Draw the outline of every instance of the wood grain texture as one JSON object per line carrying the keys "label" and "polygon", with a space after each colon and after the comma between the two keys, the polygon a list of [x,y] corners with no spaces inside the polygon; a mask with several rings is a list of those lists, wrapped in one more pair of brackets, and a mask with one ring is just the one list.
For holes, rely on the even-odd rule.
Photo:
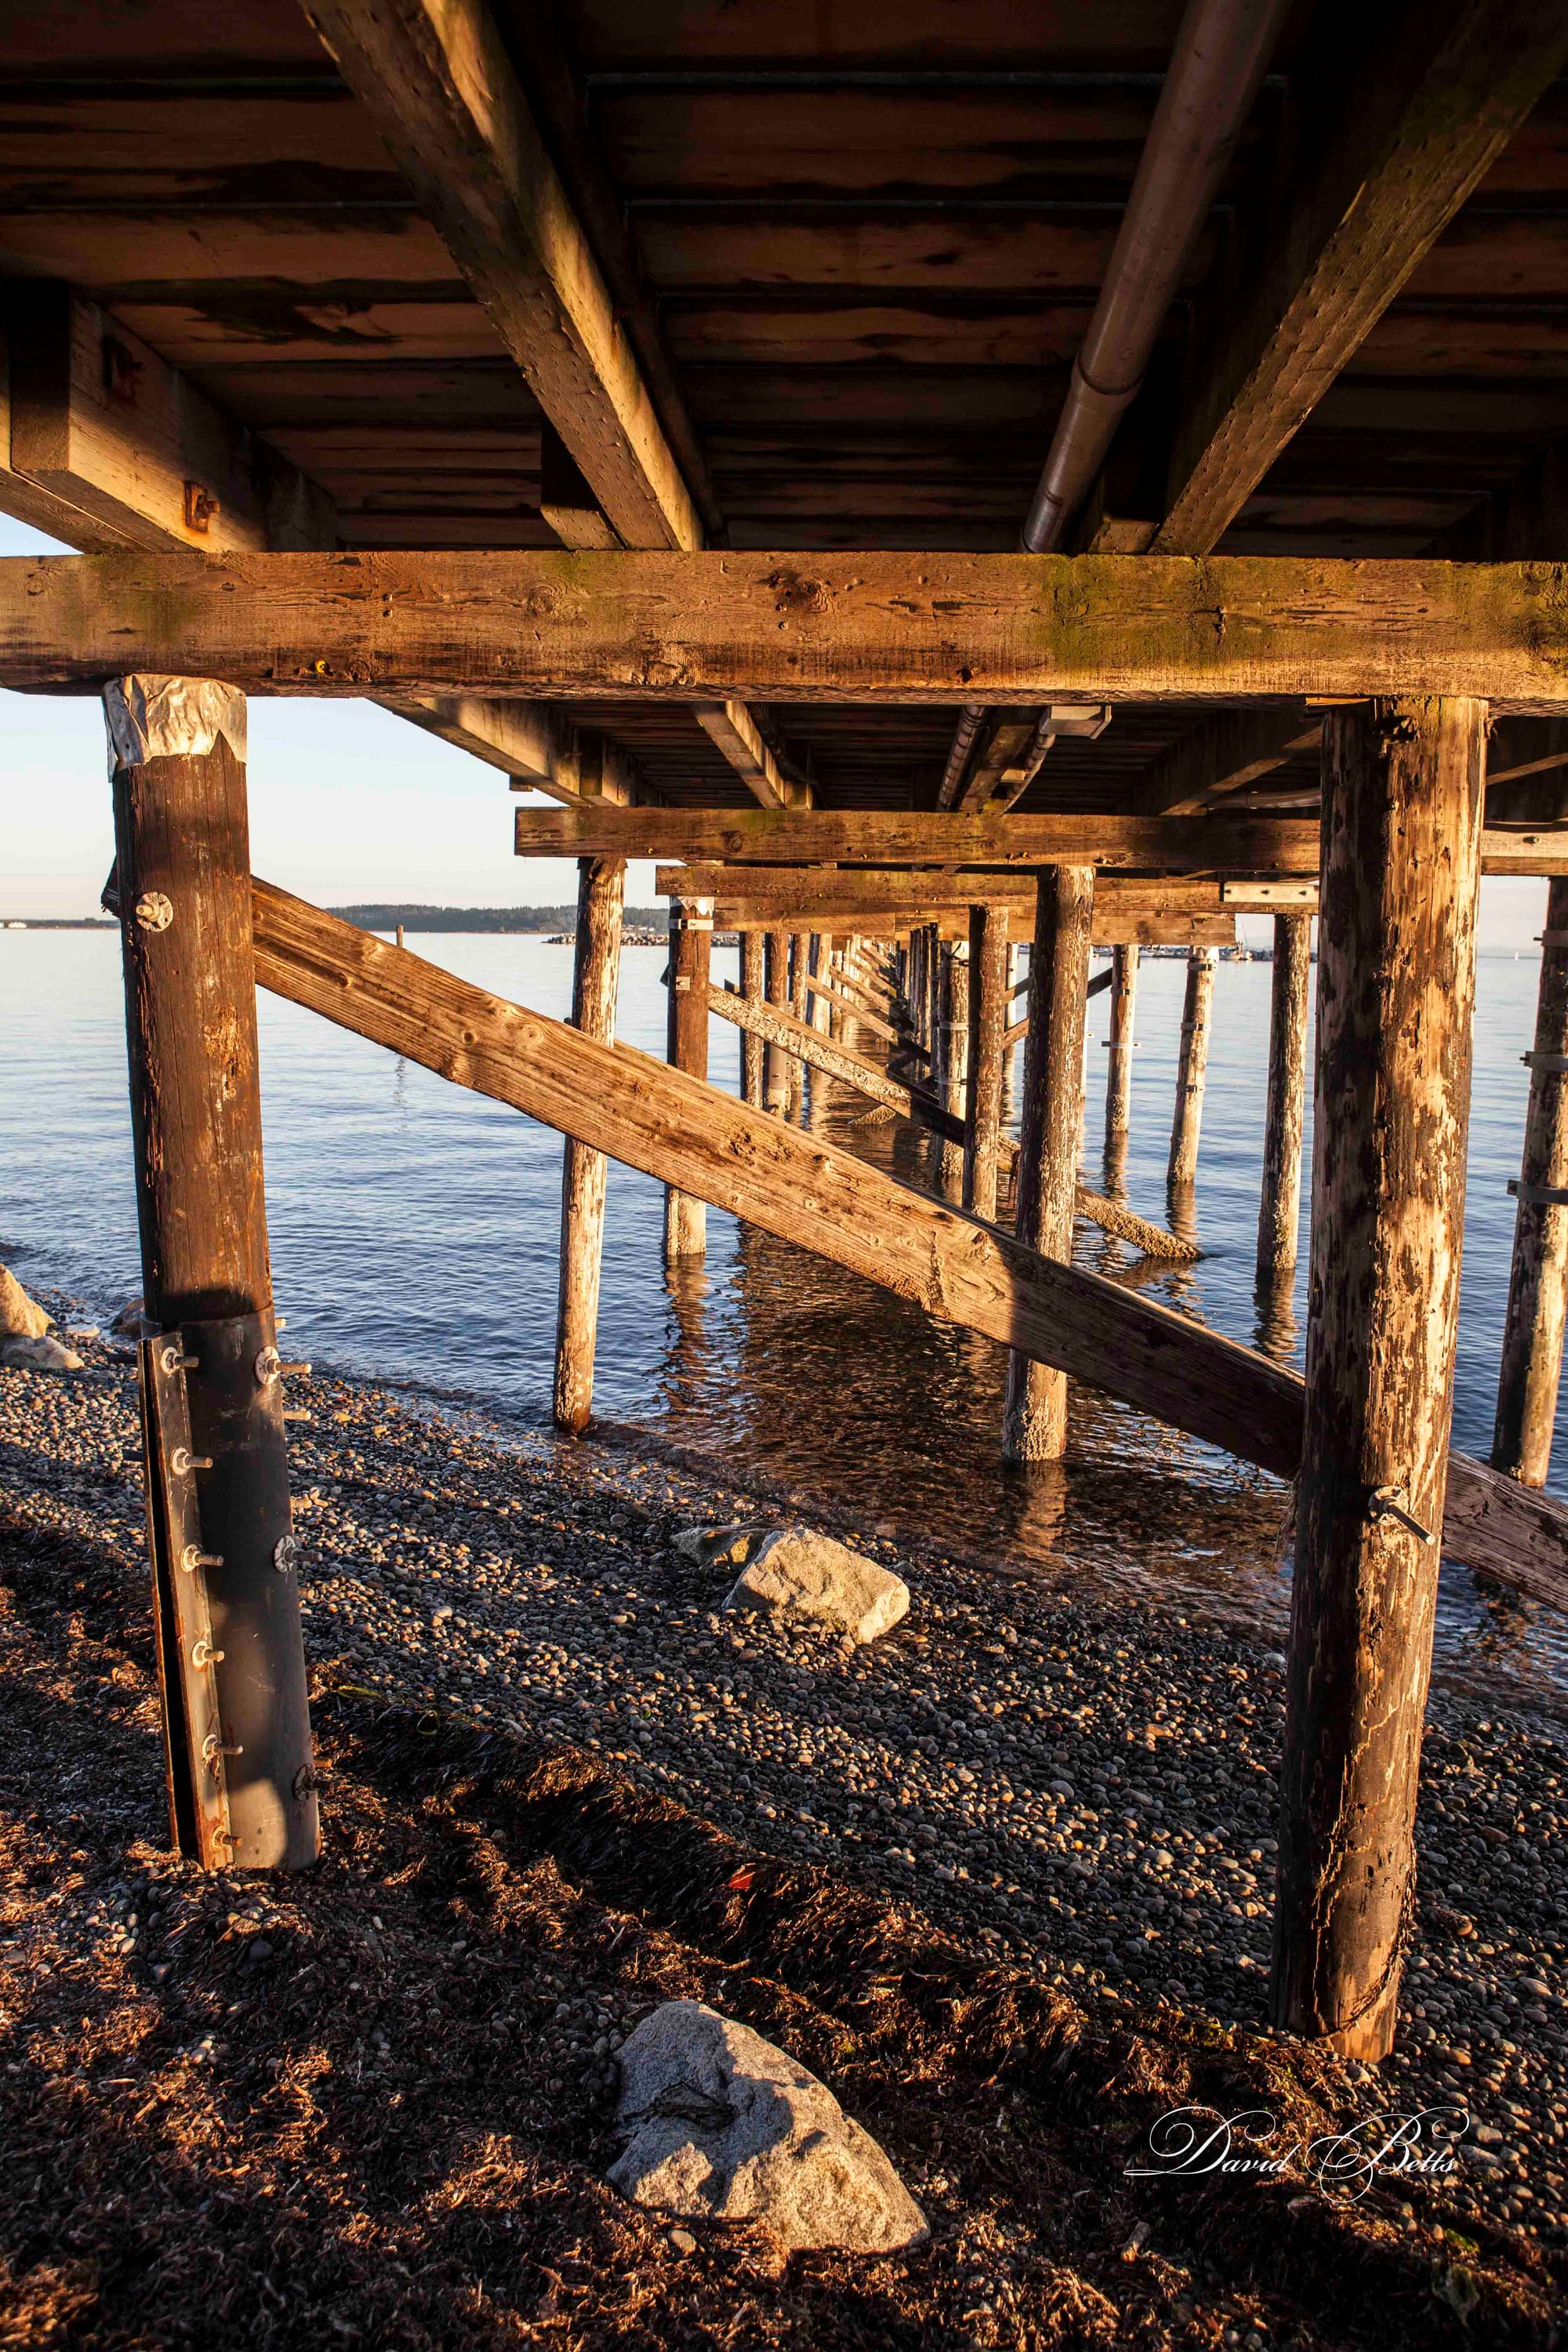
{"label": "wood grain texture", "polygon": [[[162,757],[114,774],[116,854],[123,953],[137,1200],[146,1310],[159,1323],[269,1313],[272,1300],[265,1211],[258,1048],[250,928],[246,772],[224,736],[204,755]],[[173,917],[163,929],[145,929],[134,913],[143,897],[166,899]]]}
{"label": "wood grain texture", "polygon": [[1260,268],[1178,425],[1166,512],[1153,543],[1156,552],[1203,555],[1217,543],[1282,447],[1291,438],[1568,58],[1568,18],[1552,0],[1422,0],[1396,13],[1386,34],[1363,59]]}
{"label": "wood grain texture", "polygon": [[[1540,1065],[1531,1069],[1502,1349],[1492,1457],[1493,1466],[1533,1488],[1544,1485],[1550,1464],[1563,1349],[1565,1303],[1568,1299],[1568,1205],[1529,1198],[1530,1188],[1568,1188],[1568,1073]],[[1539,1055],[1568,1055],[1568,879],[1555,879],[1549,889],[1533,1049]]]}
{"label": "wood grain texture", "polygon": [[1215,985],[1215,962],[1212,950],[1196,948],[1188,956],[1167,1181],[1173,1187],[1188,1188],[1195,1181],[1200,1143]]}
{"label": "wood grain texture", "polygon": [[1141,951],[1137,945],[1122,945],[1113,949],[1109,1036],[1107,1042],[1106,1131],[1108,1144],[1126,1136],[1130,1132],[1132,1066],[1135,1047],[1136,996]]}
{"label": "wood grain texture", "polygon": [[434,224],[620,538],[628,546],[693,548],[701,542],[701,524],[642,377],[636,352],[571,205],[495,23],[482,0],[313,0],[306,13],[389,147],[427,219]]}
{"label": "wood grain texture", "polygon": [[[670,1066],[693,1078],[705,1082],[708,1071],[709,1020],[708,1014],[712,927],[707,901],[677,901],[670,902],[668,979],[668,1054]],[[706,1255],[706,1202],[703,1194],[666,1183],[664,1253],[668,1261]]]}
{"label": "wood grain texture", "polygon": [[[579,1433],[591,1420],[607,1166],[605,1155],[568,1137],[563,1147],[559,1289],[553,1408],[556,1427]],[[623,861],[584,858],[580,865],[572,1019],[581,1032],[606,1043],[614,1043],[626,871]]]}
{"label": "wood grain texture", "polygon": [[[900,1183],[816,1136],[805,1134],[623,1045],[607,1047],[563,1024],[491,995],[258,879],[252,882],[257,982],[449,1079],[504,1102],[662,1181],[674,1183],[920,1304],[929,1313],[1019,1348],[1284,1477],[1300,1461],[1302,1385],[1291,1373],[1112,1284],[1053,1261]],[[1568,1608],[1568,1508],[1458,1454],[1451,1458],[1445,1538],[1449,1553],[1558,1608]]]}
{"label": "wood grain texture", "polygon": [[[760,1005],[765,999],[765,942],[761,930],[744,933],[741,942],[741,992],[748,1003]],[[742,1098],[748,1106],[760,1108],[763,1103],[763,1042],[754,1028],[741,1030],[741,1055]]]}
{"label": "wood grain texture", "polygon": [[1285,911],[1275,915],[1268,1086],[1257,1263],[1259,1279],[1269,1283],[1296,1262],[1300,1223],[1310,973],[1311,917],[1306,913]]}
{"label": "wood grain texture", "polygon": [[0,686],[90,685],[131,668],[220,677],[251,692],[353,696],[389,688],[696,704],[760,694],[784,703],[931,703],[1274,698],[1489,691],[1497,709],[1549,712],[1568,699],[1568,590],[1563,567],[1229,557],[1194,562],[1152,556],[516,552],[429,551],[10,558],[0,564]]}
{"label": "wood grain texture", "polygon": [[1274,1999],[1277,2021],[1365,2059],[1392,2046],[1414,1861],[1413,1831],[1440,1554],[1376,1507],[1387,1494],[1426,1530],[1443,1530],[1463,1224],[1486,710],[1483,703],[1405,701],[1331,713],[1325,724],[1322,890],[1319,933],[1317,1074],[1304,1431],[1298,1505],[1280,1821]]}
{"label": "wood grain texture", "polygon": [[[1037,877],[1027,1002],[1029,1028],[1026,1047],[1016,1193],[1017,1241],[1048,1260],[1064,1263],[1070,1257],[1077,1178],[1086,993],[1090,955],[1095,877],[1091,866],[1046,866]],[[1059,1458],[1065,1450],[1067,1431],[1067,1368],[1016,1347],[1009,1357],[1002,1439],[1003,1458],[1015,1463]]]}
{"label": "wood grain texture", "polygon": [[983,907],[970,910],[968,940],[970,974],[968,1065],[965,1108],[963,1206],[968,1212],[989,1222],[996,1217],[1001,1146],[1001,1097],[1007,1009],[1008,923],[1006,909]]}

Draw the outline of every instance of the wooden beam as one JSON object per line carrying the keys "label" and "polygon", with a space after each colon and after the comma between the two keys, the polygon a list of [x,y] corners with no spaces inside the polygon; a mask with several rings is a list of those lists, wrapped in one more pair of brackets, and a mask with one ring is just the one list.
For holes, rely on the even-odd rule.
{"label": "wooden beam", "polygon": [[[908,906],[916,899],[931,912],[981,904],[1005,906],[1032,925],[1035,898],[1035,877],[1029,870],[948,872],[913,867],[847,867],[708,862],[658,866],[654,885],[658,896],[698,893],[725,903],[793,909],[799,902],[873,921],[883,908]],[[1097,911],[1130,917],[1165,917],[1276,912],[1283,906],[1316,911],[1316,879],[1224,881],[1179,876],[1145,877],[1102,870],[1097,875]]]}
{"label": "wooden beam", "polygon": [[481,0],[310,0],[305,12],[380,132],[420,206],[463,271],[510,355],[578,466],[605,516],[626,546],[690,548],[701,543],[700,522],[592,249],[576,219],[495,21]]}
{"label": "wooden beam", "polygon": [[1321,731],[1321,721],[1306,722],[1300,711],[1256,709],[1213,713],[1160,753],[1135,781],[1131,804],[1139,814],[1152,815],[1194,814],[1285,764],[1293,754],[1318,746]]}
{"label": "wooden beam", "polygon": [[[1092,691],[1106,702],[1365,698],[1399,689],[1426,697],[1486,686],[1497,709],[1549,714],[1568,701],[1568,601],[1562,567],[1235,557],[1198,564],[1160,558],[950,553],[763,554],[427,551],[9,558],[0,568],[0,685],[45,688],[92,684],[127,667],[217,677],[262,694],[354,695],[388,690],[700,704],[748,696],[810,703],[948,705]],[[935,825],[987,823],[931,814]]]}
{"label": "wooden beam", "polygon": [[732,698],[718,705],[698,705],[693,711],[698,723],[747,785],[759,803],[767,809],[810,805],[811,795],[804,788],[788,782],[780,771],[773,754],[761,735],[754,718],[744,703]]}
{"label": "wooden beam", "polygon": [[1260,266],[1245,269],[1247,295],[1188,401],[1177,427],[1165,515],[1152,543],[1155,553],[1201,555],[1213,549],[1265,474],[1568,59],[1568,15],[1552,0],[1418,0],[1402,9],[1320,120],[1317,151]]}
{"label": "wooden beam", "polygon": [[[1096,917],[1096,946],[1230,947],[1236,944],[1235,916],[1142,913],[1112,908]],[[946,907],[934,916],[922,899],[866,908],[861,918],[887,933],[912,930],[929,920],[943,941],[967,938],[968,916],[966,908]],[[751,902],[718,899],[715,903],[718,928],[743,932],[770,930],[778,925],[783,910],[777,901]],[[789,906],[787,919],[792,924],[819,920],[823,911],[807,903]],[[977,902],[1011,914],[1022,908],[1021,899],[989,898]]]}
{"label": "wooden beam", "polygon": [[[227,551],[333,551],[342,541],[340,520],[327,493],[271,445],[224,414],[200,389],[100,306],[70,288],[52,281],[15,281],[5,289],[5,331],[0,350],[0,508],[82,550]],[[513,776],[520,789],[538,790],[564,802],[600,794],[619,803],[648,798],[630,761],[598,739],[595,780],[578,779],[588,756],[574,728],[546,704],[393,692],[375,698],[397,715]]]}
{"label": "wooden beam", "polygon": [[593,490],[548,415],[542,419],[540,513],[563,547],[584,550],[611,550],[622,544],[600,507]]}

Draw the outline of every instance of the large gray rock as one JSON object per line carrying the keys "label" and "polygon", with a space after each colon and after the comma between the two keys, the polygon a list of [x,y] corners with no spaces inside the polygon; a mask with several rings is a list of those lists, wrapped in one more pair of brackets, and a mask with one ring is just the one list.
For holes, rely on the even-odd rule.
{"label": "large gray rock", "polygon": [[0,1265],[0,1339],[17,1338],[34,1339],[42,1337],[47,1330],[52,1318],[45,1309],[31,1298],[12,1273]]}
{"label": "large gray rock", "polygon": [[828,2089],[790,2056],[749,2029],[699,2002],[668,2001],[641,2022],[623,2046],[617,2120],[628,2142],[606,2178],[625,2196],[670,2217],[762,2223],[784,2247],[889,2253],[917,2244],[928,2235],[925,2219],[877,2142],[843,2112]]}
{"label": "large gray rock", "polygon": [[839,1632],[858,1644],[869,1643],[899,1622],[909,1610],[910,1592],[902,1579],[823,1533],[798,1527],[770,1535],[757,1549],[724,1601],[725,1609],[763,1611],[782,1617],[812,1621]]}
{"label": "large gray rock", "polygon": [[51,1335],[13,1336],[0,1340],[0,1368],[57,1372],[69,1372],[83,1370],[84,1360],[81,1356]]}

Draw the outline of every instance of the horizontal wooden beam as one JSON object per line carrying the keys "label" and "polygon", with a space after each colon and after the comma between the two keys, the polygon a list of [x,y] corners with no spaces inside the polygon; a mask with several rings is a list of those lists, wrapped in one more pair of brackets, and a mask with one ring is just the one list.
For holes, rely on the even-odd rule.
{"label": "horizontal wooden beam", "polygon": [[[929,811],[857,811],[767,812],[681,808],[658,811],[517,810],[514,844],[519,856],[612,856],[679,861],[690,866],[801,864],[876,868],[968,867],[997,874],[1054,863],[1078,863],[1143,876],[1223,877],[1221,903],[1233,909],[1247,903],[1222,896],[1240,877],[1316,883],[1320,849],[1318,821],[1237,814],[1158,818],[1099,815],[971,815]],[[1531,834],[1489,830],[1482,835],[1483,866],[1487,873],[1541,874],[1568,871],[1568,833]],[[925,879],[904,874],[899,896],[925,890]],[[931,877],[937,906],[954,877]],[[956,876],[961,891],[970,877]]]}
{"label": "horizontal wooden beam", "polygon": [[1486,695],[1496,709],[1552,711],[1568,702],[1568,569],[1239,557],[1197,562],[1152,557],[866,553],[420,552],[9,558],[0,569],[0,686],[43,688],[90,685],[130,668],[212,676],[258,694],[354,695],[386,690],[705,704],[750,696],[783,702],[873,704],[1045,701],[1068,693],[1106,702],[1431,695]]}
{"label": "horizontal wooden beam", "polygon": [[[984,1333],[1287,1479],[1300,1460],[1303,1386],[1289,1371],[1111,1282],[1032,1253],[1001,1232],[927,1198],[840,1149],[624,1045],[611,1045],[486,992],[258,880],[252,890],[258,983],[422,1066],[539,1119],[585,1144],[855,1272],[921,1307],[935,1318]],[[1568,1507],[1456,1454],[1450,1461],[1444,1541],[1450,1554],[1558,1607],[1568,1606]]]}
{"label": "horizontal wooden beam", "polygon": [[698,723],[745,782],[761,806],[771,808],[810,805],[811,794],[802,787],[789,782],[780,772],[773,753],[762,736],[752,714],[742,702],[732,699],[718,705],[698,705],[693,712]]}
{"label": "horizontal wooden beam", "polygon": [[[1096,908],[1092,940],[1097,947],[1138,946],[1154,947],[1234,946],[1236,940],[1234,915],[1167,915]],[[856,918],[881,935],[897,936],[929,923],[945,940],[965,940],[968,935],[968,908],[940,907],[934,909],[917,898],[862,910]],[[715,926],[723,931],[770,931],[782,927],[795,929],[826,924],[833,909],[816,910],[809,901],[795,904],[784,916],[779,903],[720,899],[715,902]]]}
{"label": "horizontal wooden beam", "polygon": [[1166,513],[1152,543],[1157,553],[1203,555],[1215,546],[1267,472],[1568,59],[1568,18],[1557,0],[1411,0],[1393,13],[1315,125],[1293,197],[1262,257],[1241,257],[1234,277],[1247,294],[1228,325],[1197,339],[1210,356],[1178,423]]}
{"label": "horizontal wooden beam", "polygon": [[[852,922],[862,928],[898,930],[947,914],[965,916],[973,904],[1033,911],[1035,898],[1034,872],[937,871],[907,867],[834,867],[703,862],[658,866],[655,887],[658,896],[702,896],[729,910],[729,927],[832,929]],[[1316,910],[1316,879],[1237,882],[1176,876],[1147,877],[1101,870],[1096,881],[1096,918],[1124,921],[1276,912],[1282,905]]]}
{"label": "horizontal wooden beam", "polygon": [[1283,766],[1296,753],[1316,746],[1321,740],[1321,721],[1308,719],[1300,710],[1265,708],[1213,713],[1169,745],[1136,779],[1131,803],[1138,813],[1148,815],[1195,814]]}

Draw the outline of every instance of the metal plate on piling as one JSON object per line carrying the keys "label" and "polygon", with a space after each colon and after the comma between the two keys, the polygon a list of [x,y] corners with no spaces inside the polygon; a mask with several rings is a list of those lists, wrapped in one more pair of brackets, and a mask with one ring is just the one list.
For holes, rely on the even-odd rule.
{"label": "metal plate on piling", "polygon": [[177,1850],[210,1870],[228,1867],[233,1849],[225,1762],[226,1747],[216,1672],[218,1661],[205,1569],[199,1564],[202,1544],[183,1343],[178,1333],[142,1340],[137,1349],[146,1482],[149,1548],[152,1562],[172,1835]]}

